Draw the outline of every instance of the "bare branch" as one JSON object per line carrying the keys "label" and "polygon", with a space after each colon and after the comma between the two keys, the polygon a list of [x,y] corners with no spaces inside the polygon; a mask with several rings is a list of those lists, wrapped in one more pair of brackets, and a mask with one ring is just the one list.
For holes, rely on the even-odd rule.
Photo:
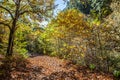
{"label": "bare branch", "polygon": [[1,8],[7,11],[10,15],[13,20],[14,20],[14,18],[11,12],[9,12],[11,11],[6,8],[0,5],[0,9]]}
{"label": "bare branch", "polygon": [[11,31],[11,29],[10,25],[3,22],[0,22],[0,26],[1,25],[7,26]]}

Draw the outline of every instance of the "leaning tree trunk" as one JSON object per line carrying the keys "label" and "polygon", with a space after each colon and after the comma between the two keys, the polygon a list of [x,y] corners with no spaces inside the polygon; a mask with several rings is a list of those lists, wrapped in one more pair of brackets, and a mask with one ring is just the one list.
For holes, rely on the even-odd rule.
{"label": "leaning tree trunk", "polygon": [[12,56],[13,52],[13,48],[14,36],[14,31],[11,30],[9,36],[8,44],[6,56]]}
{"label": "leaning tree trunk", "polygon": [[10,31],[8,43],[7,51],[6,56],[12,56],[13,52],[14,40],[15,30],[16,26],[17,18],[15,18],[12,24],[12,27]]}

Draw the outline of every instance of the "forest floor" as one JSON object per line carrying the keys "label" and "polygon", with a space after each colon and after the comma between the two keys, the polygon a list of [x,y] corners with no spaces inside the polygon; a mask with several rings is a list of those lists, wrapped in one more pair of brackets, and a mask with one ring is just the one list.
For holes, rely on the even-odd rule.
{"label": "forest floor", "polygon": [[[29,63],[26,64],[28,65],[22,65],[22,66],[18,68],[14,68],[11,70],[10,70],[9,74],[6,75],[3,75],[4,77],[0,76],[0,80],[114,80],[113,76],[112,75],[98,72],[93,72],[88,69],[89,68],[77,66],[73,64],[72,63],[72,62],[66,60],[55,58],[57,57],[44,56],[44,55],[42,56],[38,56],[32,57],[27,59]],[[7,75],[8,78],[6,78]],[[21,64],[16,64],[19,65]],[[8,76],[9,75],[9,78]]]}

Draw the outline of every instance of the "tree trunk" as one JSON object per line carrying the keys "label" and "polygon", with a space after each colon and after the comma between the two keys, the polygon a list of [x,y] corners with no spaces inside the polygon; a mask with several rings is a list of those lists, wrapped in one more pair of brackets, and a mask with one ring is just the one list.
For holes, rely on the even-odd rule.
{"label": "tree trunk", "polygon": [[12,56],[13,52],[13,48],[14,38],[14,31],[10,31],[8,43],[8,46],[6,56]]}
{"label": "tree trunk", "polygon": [[16,9],[15,14],[12,25],[9,36],[8,45],[6,56],[12,56],[13,52],[14,41],[14,37],[16,29],[16,26],[18,19],[20,15],[19,14],[20,4],[21,0],[17,0],[15,3],[16,5]]}
{"label": "tree trunk", "polygon": [[16,25],[17,19],[15,19],[12,24],[12,27],[10,31],[8,43],[7,51],[6,56],[12,56],[13,52],[14,41],[14,37]]}

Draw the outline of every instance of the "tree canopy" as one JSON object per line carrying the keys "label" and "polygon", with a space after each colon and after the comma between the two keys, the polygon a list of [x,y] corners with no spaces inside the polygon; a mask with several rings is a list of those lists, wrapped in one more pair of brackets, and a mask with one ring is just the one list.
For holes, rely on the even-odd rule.
{"label": "tree canopy", "polygon": [[8,27],[10,31],[8,44],[7,55],[12,55],[13,51],[14,37],[16,29],[17,30],[19,22],[20,23],[24,23],[28,25],[29,24],[30,26],[30,23],[29,22],[33,20],[36,21],[36,20],[40,22],[41,22],[42,19],[46,17],[50,17],[52,14],[51,10],[54,8],[54,0],[49,0],[46,2],[43,0],[39,1],[31,0],[1,0],[0,3],[0,9],[1,7],[0,11],[2,16],[0,17],[3,19],[0,19],[1,21],[0,20],[0,25],[3,25]]}
{"label": "tree canopy", "polygon": [[111,12],[110,6],[111,2],[110,0],[70,0],[69,2],[68,0],[67,6],[68,10],[70,8],[75,8],[79,10],[83,13],[89,15],[87,14],[92,14],[90,15],[94,18],[103,18],[110,14]]}

